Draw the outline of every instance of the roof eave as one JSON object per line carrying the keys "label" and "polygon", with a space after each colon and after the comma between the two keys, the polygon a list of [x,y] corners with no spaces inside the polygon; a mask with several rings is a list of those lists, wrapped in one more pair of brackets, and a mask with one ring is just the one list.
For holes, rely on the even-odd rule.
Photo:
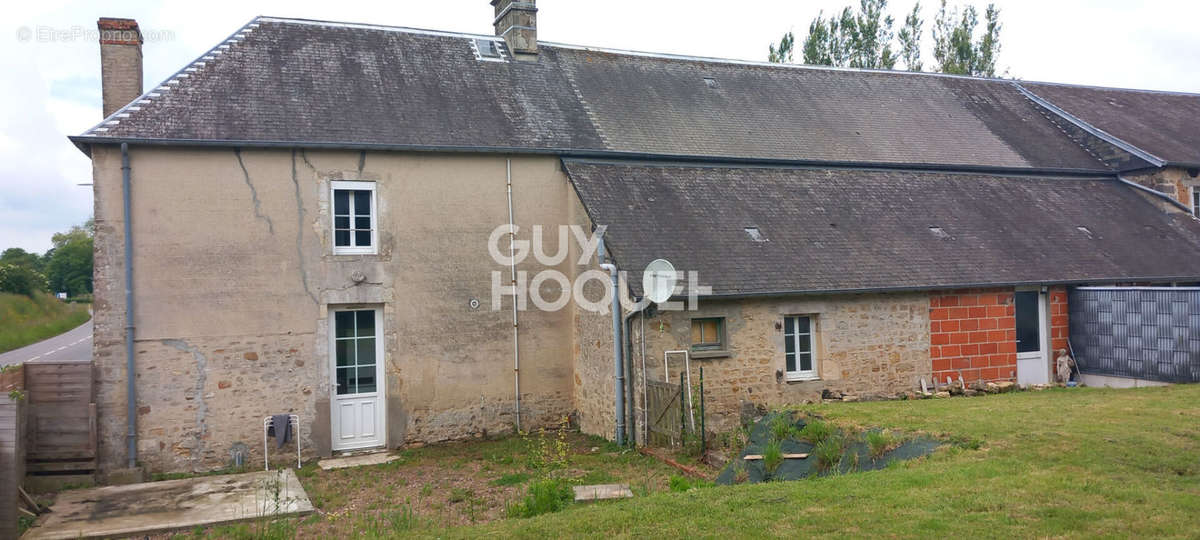
{"label": "roof eave", "polygon": [[126,144],[144,146],[174,146],[240,148],[304,148],[308,149],[440,153],[477,153],[542,155],[555,156],[565,159],[594,159],[622,161],[676,162],[680,163],[833,168],[848,168],[990,173],[995,174],[1105,177],[1112,177],[1116,172],[1106,169],[1012,167],[962,164],[810,160],[777,158],[706,155],[668,154],[601,149],[582,149],[539,147],[517,147],[450,145],[425,145],[328,141],[239,140],[225,139],[177,139],[76,135],[68,138],[77,145]]}
{"label": "roof eave", "polygon": [[[1070,286],[1093,285],[1111,285],[1121,283],[1160,283],[1200,281],[1200,274],[1187,276],[1145,277],[1116,277],[1092,279],[1004,281],[998,282],[966,283],[952,283],[921,286],[870,287],[831,289],[807,289],[726,293],[718,293],[698,296],[698,298],[717,300],[770,297],[810,296],[817,295],[922,292],[928,291],[991,288],[1003,288],[1027,286]],[[687,296],[678,296],[671,299],[683,299]]]}

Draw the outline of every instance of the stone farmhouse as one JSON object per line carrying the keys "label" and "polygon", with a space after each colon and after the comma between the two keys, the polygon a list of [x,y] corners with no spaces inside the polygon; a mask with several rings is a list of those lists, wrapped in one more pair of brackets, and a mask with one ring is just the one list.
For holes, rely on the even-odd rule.
{"label": "stone farmhouse", "polygon": [[[100,19],[105,120],[70,140],[93,161],[95,200],[95,357],[101,465],[105,471],[136,465],[155,471],[209,470],[227,465],[238,447],[261,459],[262,417],[288,411],[301,417],[303,451],[313,457],[351,449],[413,445],[537,428],[570,417],[586,432],[613,436],[618,425],[641,441],[646,420],[642,381],[677,378],[682,361],[664,353],[688,350],[693,368],[704,366],[711,430],[731,428],[744,406],[803,402],[828,391],[885,396],[918,389],[922,380],[1048,381],[1054,351],[1066,347],[1068,288],[1084,284],[1171,284],[1200,282],[1199,95],[926,74],[810,67],[602,49],[537,41],[535,2],[494,1],[496,35],[474,35],[373,25],[258,16],[163,82],[143,90],[140,33],[132,19]],[[642,295],[641,270],[660,257],[689,273],[678,298],[699,290],[693,311],[632,307]],[[612,314],[569,302],[559,310],[534,309],[522,293],[555,300],[579,288],[590,301],[604,306],[607,265],[628,273],[617,343]],[[490,251],[529,241],[569,252],[558,261],[502,263]],[[603,233],[603,253],[560,224]],[[619,415],[613,397],[619,391],[631,398]]]}

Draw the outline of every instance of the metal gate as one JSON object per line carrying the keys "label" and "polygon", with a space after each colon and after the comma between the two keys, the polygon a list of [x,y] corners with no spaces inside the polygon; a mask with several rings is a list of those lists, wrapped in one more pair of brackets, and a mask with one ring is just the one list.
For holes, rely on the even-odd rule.
{"label": "metal gate", "polygon": [[1071,291],[1069,301],[1070,342],[1081,373],[1135,378],[1175,383],[1200,382],[1200,287],[1080,287]]}

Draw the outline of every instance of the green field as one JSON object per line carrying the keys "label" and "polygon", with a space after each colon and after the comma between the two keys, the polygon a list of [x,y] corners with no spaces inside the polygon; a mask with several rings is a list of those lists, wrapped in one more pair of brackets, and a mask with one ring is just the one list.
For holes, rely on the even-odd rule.
{"label": "green field", "polygon": [[927,537],[946,536],[1019,537],[1198,537],[1200,529],[1200,385],[1142,389],[1061,389],[956,399],[837,404],[807,408],[844,424],[898,428],[957,438],[966,443],[945,447],[927,458],[876,471],[795,481],[698,489],[683,493],[660,492],[631,500],[587,506],[576,505],[557,513],[529,519],[508,519],[477,526],[414,532],[443,537],[633,537],[648,538],[778,536]]}
{"label": "green field", "polygon": [[34,297],[0,292],[0,353],[16,349],[59,334],[76,327],[89,319],[88,304],[73,303],[69,304],[61,301],[46,293],[38,293]]}

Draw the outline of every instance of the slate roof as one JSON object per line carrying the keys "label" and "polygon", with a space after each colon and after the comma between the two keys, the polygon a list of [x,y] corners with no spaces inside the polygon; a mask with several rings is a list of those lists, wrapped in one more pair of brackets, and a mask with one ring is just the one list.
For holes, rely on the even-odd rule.
{"label": "slate roof", "polygon": [[[937,288],[1044,283],[1200,280],[1200,222],[1181,211],[1167,212],[1144,195],[1111,177],[1000,176],[977,173],[951,173],[896,170],[747,167],[564,160],[565,167],[593,223],[607,225],[608,244],[620,266],[635,273],[631,284],[637,293],[641,285],[636,273],[653,259],[667,258],[681,271],[698,270],[701,284],[711,286],[715,295]],[[758,243],[748,236],[746,227],[756,227],[768,241]]]}
{"label": "slate roof", "polygon": [[81,144],[122,140],[313,146],[494,149],[561,152],[580,151],[659,154],[668,156],[1062,169],[1107,170],[1107,166],[1068,138],[1047,116],[1051,113],[1025,96],[1012,81],[740,62],[605,51],[542,42],[537,63],[480,61],[472,45],[473,40],[498,38],[374,26],[260,17],[132,104],[74,140]]}
{"label": "slate roof", "polygon": [[1043,83],[1021,83],[1025,88],[1055,105],[1079,120],[1145,152],[1165,163],[1200,167],[1200,94],[1119,89]]}

